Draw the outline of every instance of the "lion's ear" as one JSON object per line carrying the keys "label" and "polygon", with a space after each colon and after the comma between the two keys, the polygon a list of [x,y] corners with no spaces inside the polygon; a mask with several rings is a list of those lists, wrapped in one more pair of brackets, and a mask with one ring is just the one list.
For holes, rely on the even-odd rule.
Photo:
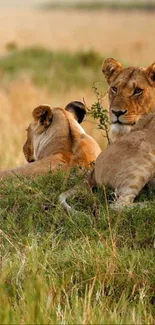
{"label": "lion's ear", "polygon": [[86,109],[85,105],[81,102],[77,101],[72,101],[74,102],[70,102],[65,108],[65,110],[66,110],[72,113],[77,121],[79,122],[77,123],[81,123],[83,120],[86,113]]}
{"label": "lion's ear", "polygon": [[155,85],[155,61],[153,64],[148,67],[145,71],[145,72],[147,76],[147,77],[151,83],[151,84]]}
{"label": "lion's ear", "polygon": [[112,58],[110,58],[106,59],[103,63],[102,67],[102,71],[105,76],[105,77],[107,81],[109,85],[117,75],[122,71],[122,67],[121,63],[116,60]]}
{"label": "lion's ear", "polygon": [[33,110],[32,114],[35,120],[35,121],[39,121],[42,126],[43,124],[45,128],[49,126],[51,124],[53,116],[53,114],[50,106],[46,105],[43,105],[39,106]]}

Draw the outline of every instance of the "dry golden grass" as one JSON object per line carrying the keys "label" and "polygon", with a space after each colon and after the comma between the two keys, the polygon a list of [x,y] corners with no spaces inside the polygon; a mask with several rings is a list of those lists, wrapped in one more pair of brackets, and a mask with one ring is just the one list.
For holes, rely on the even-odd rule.
{"label": "dry golden grass", "polygon": [[40,92],[32,83],[28,78],[23,76],[19,79],[15,80],[7,85],[7,88],[4,86],[0,88],[0,105],[2,114],[1,115],[0,126],[1,124],[0,150],[0,154],[1,168],[6,167],[10,167],[18,165],[25,162],[25,160],[22,151],[22,146],[25,140],[26,133],[25,130],[28,125],[30,121],[30,113],[35,106],[40,102],[44,102],[47,97],[46,93],[44,90]]}

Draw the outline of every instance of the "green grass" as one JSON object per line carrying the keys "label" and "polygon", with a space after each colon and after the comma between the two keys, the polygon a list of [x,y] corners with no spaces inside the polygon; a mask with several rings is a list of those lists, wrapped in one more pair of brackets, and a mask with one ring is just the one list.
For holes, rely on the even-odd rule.
{"label": "green grass", "polygon": [[66,51],[57,52],[51,51],[42,47],[35,47],[24,49],[20,49],[16,48],[16,44],[7,44],[7,49],[10,50],[8,54],[0,58],[0,66],[1,80],[7,78],[14,78],[24,72],[32,76],[33,81],[39,86],[45,86],[54,91],[57,90],[61,91],[68,90],[72,88],[79,88],[83,89],[87,87],[92,85],[94,81],[98,81],[103,80],[101,71],[101,67],[103,59],[99,54],[93,51],[71,53]]}
{"label": "green grass", "polygon": [[[154,270],[155,258],[153,244],[155,235],[154,231],[155,227],[155,209],[154,190],[148,189],[143,192],[138,200],[150,200],[150,204],[143,210],[136,208],[119,213],[110,210],[108,214],[103,191],[99,189],[93,193],[82,187],[76,197],[70,199],[70,204],[80,211],[78,216],[67,215],[58,203],[58,194],[77,183],[83,184],[83,175],[79,174],[78,170],[74,169],[67,177],[60,171],[54,175],[50,173],[44,176],[40,176],[33,180],[18,177],[1,182],[0,218],[1,222],[0,229],[1,252],[0,267],[1,274],[0,281],[0,324],[7,324],[101,324],[155,324],[155,274]],[[107,190],[108,199],[112,198],[112,192]]]}
{"label": "green grass", "polygon": [[101,0],[103,1],[84,1],[78,2],[80,1],[68,2],[69,1],[61,2],[50,2],[50,1],[43,5],[42,4],[42,8],[49,10],[50,8],[51,10],[58,9],[63,9],[88,10],[99,10],[103,9],[120,10],[146,10],[148,11],[155,10],[155,3],[147,1],[146,2],[126,1],[122,2],[114,1],[105,1]]}

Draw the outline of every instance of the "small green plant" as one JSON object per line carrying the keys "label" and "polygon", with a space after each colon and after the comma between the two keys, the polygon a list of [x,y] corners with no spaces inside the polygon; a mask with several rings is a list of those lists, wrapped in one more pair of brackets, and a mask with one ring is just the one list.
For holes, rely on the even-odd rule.
{"label": "small green plant", "polygon": [[100,92],[95,82],[93,85],[93,89],[97,99],[95,103],[93,104],[92,105],[90,109],[88,107],[88,111],[89,115],[98,120],[98,128],[104,132],[103,136],[107,138],[108,144],[110,144],[109,129],[110,123],[109,118],[109,114],[108,109],[104,108],[103,105],[103,100],[107,94],[107,92],[104,93],[104,95]]}

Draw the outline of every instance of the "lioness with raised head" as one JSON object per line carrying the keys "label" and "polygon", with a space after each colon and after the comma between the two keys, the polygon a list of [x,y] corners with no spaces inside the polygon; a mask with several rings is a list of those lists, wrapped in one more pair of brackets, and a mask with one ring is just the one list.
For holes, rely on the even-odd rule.
{"label": "lioness with raised head", "polygon": [[122,64],[114,59],[108,58],[103,62],[102,70],[109,85],[109,109],[111,124],[111,140],[114,141],[124,134],[129,133],[132,128],[137,122],[141,116],[145,115],[151,112],[155,112],[155,62],[147,68],[132,67],[124,68],[123,70]]}
{"label": "lioness with raised head", "polygon": [[92,187],[96,184],[103,185],[110,185],[115,191],[117,199],[114,208],[131,205],[140,191],[153,176],[155,171],[155,113],[143,117],[131,131],[117,140],[105,149],[97,158],[94,170],[91,173],[89,177],[89,183]]}
{"label": "lioness with raised head", "polygon": [[17,168],[8,170],[0,171],[0,180],[8,175],[19,174],[27,176],[32,176],[46,173],[50,170],[54,171],[60,167],[65,171],[76,165],[90,167],[91,162],[95,161],[101,150],[99,146],[93,138],[86,134],[84,130],[80,125],[86,113],[85,106],[80,102],[75,101],[68,104],[65,109],[57,107],[58,108],[53,108],[47,105],[42,105],[34,109],[33,114],[32,112],[33,120],[27,130],[27,140],[23,147],[23,150],[26,158],[29,163]]}
{"label": "lioness with raised head", "polygon": [[111,124],[111,139],[114,143],[107,147],[105,151],[99,155],[96,161],[95,167],[89,179],[90,185],[94,182],[101,185],[110,184],[115,191],[117,198],[116,206],[131,205],[138,194],[145,184],[153,179],[155,171],[155,115],[150,115],[150,113],[155,112],[155,62],[147,68],[131,67],[123,69],[122,64],[114,59],[109,58],[103,62],[102,70],[109,85],[109,109]]}
{"label": "lioness with raised head", "polygon": [[[114,189],[116,196],[116,202],[111,205],[115,209],[121,208],[125,206],[131,206],[133,203],[135,198],[148,181],[152,179],[155,171],[155,113],[146,116],[141,119],[128,134],[123,135],[122,137],[111,144],[97,157],[94,169],[90,173],[88,179],[89,186],[93,187],[97,184],[103,186],[109,185]],[[75,187],[61,194],[59,198],[60,202],[67,211],[75,211],[67,204],[66,200],[69,196],[77,193],[77,188]]]}
{"label": "lioness with raised head", "polygon": [[[155,116],[150,117],[148,114],[155,111],[155,62],[147,68],[131,67],[123,69],[121,63],[114,59],[109,58],[103,61],[102,70],[109,85],[109,109],[111,125],[110,138],[114,143],[107,147],[104,152],[100,154],[96,161],[95,166],[89,177],[89,185],[92,186],[96,184],[103,185],[110,184],[117,195],[117,202],[115,206],[131,205],[140,191],[149,180],[155,185],[154,172],[155,174]],[[67,197],[77,192],[77,189],[72,189],[60,195],[59,200],[66,210],[72,210],[66,201]],[[144,117],[143,121],[138,121]]]}

